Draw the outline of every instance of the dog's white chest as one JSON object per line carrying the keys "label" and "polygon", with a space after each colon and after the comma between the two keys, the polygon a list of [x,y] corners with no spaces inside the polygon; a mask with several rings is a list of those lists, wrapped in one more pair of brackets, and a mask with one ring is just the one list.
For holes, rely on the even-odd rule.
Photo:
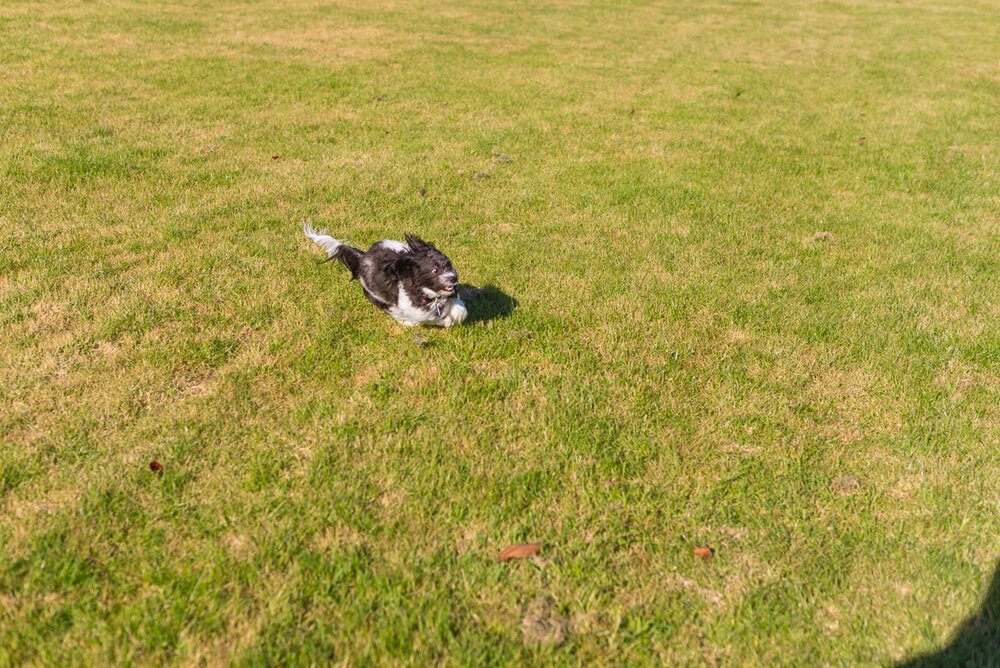
{"label": "dog's white chest", "polygon": [[396,305],[389,308],[388,312],[395,320],[407,326],[426,324],[448,327],[464,321],[467,315],[467,310],[460,297],[456,296],[441,302],[432,309],[423,309],[413,304],[401,282],[398,287],[398,301]]}
{"label": "dog's white chest", "polygon": [[398,300],[396,305],[388,309],[389,314],[399,322],[405,325],[412,326],[432,321],[435,317],[434,313],[420,308],[413,304],[406,292],[402,283],[398,283]]}

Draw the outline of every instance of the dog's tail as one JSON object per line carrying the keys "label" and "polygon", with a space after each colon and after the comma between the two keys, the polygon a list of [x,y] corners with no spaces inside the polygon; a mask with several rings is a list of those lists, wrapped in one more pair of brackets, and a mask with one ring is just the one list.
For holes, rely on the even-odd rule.
{"label": "dog's tail", "polygon": [[317,232],[306,222],[303,226],[303,231],[307,237],[327,252],[327,261],[336,259],[350,271],[353,279],[358,278],[361,260],[364,254],[361,250],[348,245],[322,232]]}

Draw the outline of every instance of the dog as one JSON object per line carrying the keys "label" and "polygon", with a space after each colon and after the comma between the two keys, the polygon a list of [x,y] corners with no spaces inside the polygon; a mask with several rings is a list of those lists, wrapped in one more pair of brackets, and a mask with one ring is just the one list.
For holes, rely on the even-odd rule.
{"label": "dog", "polygon": [[406,234],[406,243],[393,240],[383,240],[375,243],[366,252],[346,244],[306,224],[303,227],[304,234],[327,253],[327,261],[336,259],[351,272],[351,280],[359,279],[365,297],[375,306],[388,314],[404,326],[428,325],[448,327],[461,323],[467,318],[468,311],[457,291],[458,275],[449,258],[430,243],[410,234]]}

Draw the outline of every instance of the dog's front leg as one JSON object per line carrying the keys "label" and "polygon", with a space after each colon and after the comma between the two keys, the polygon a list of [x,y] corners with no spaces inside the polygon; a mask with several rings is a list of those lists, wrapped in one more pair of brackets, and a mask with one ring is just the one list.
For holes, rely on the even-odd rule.
{"label": "dog's front leg", "polygon": [[456,296],[451,301],[442,318],[442,325],[447,328],[462,322],[467,318],[468,312],[466,307],[460,297]]}

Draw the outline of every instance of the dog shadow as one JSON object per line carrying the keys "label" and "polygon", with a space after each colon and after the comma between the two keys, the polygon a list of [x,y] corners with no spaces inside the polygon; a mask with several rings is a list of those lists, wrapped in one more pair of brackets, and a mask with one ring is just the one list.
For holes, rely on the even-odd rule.
{"label": "dog shadow", "polygon": [[894,668],[949,668],[953,666],[1000,666],[1000,562],[998,562],[989,588],[981,604],[980,609],[967,618],[954,632],[948,644],[935,652],[918,656],[897,664]]}
{"label": "dog shadow", "polygon": [[486,285],[480,288],[467,284],[459,284],[458,293],[465,304],[468,311],[466,324],[482,322],[509,317],[518,306],[518,301],[493,285]]}

